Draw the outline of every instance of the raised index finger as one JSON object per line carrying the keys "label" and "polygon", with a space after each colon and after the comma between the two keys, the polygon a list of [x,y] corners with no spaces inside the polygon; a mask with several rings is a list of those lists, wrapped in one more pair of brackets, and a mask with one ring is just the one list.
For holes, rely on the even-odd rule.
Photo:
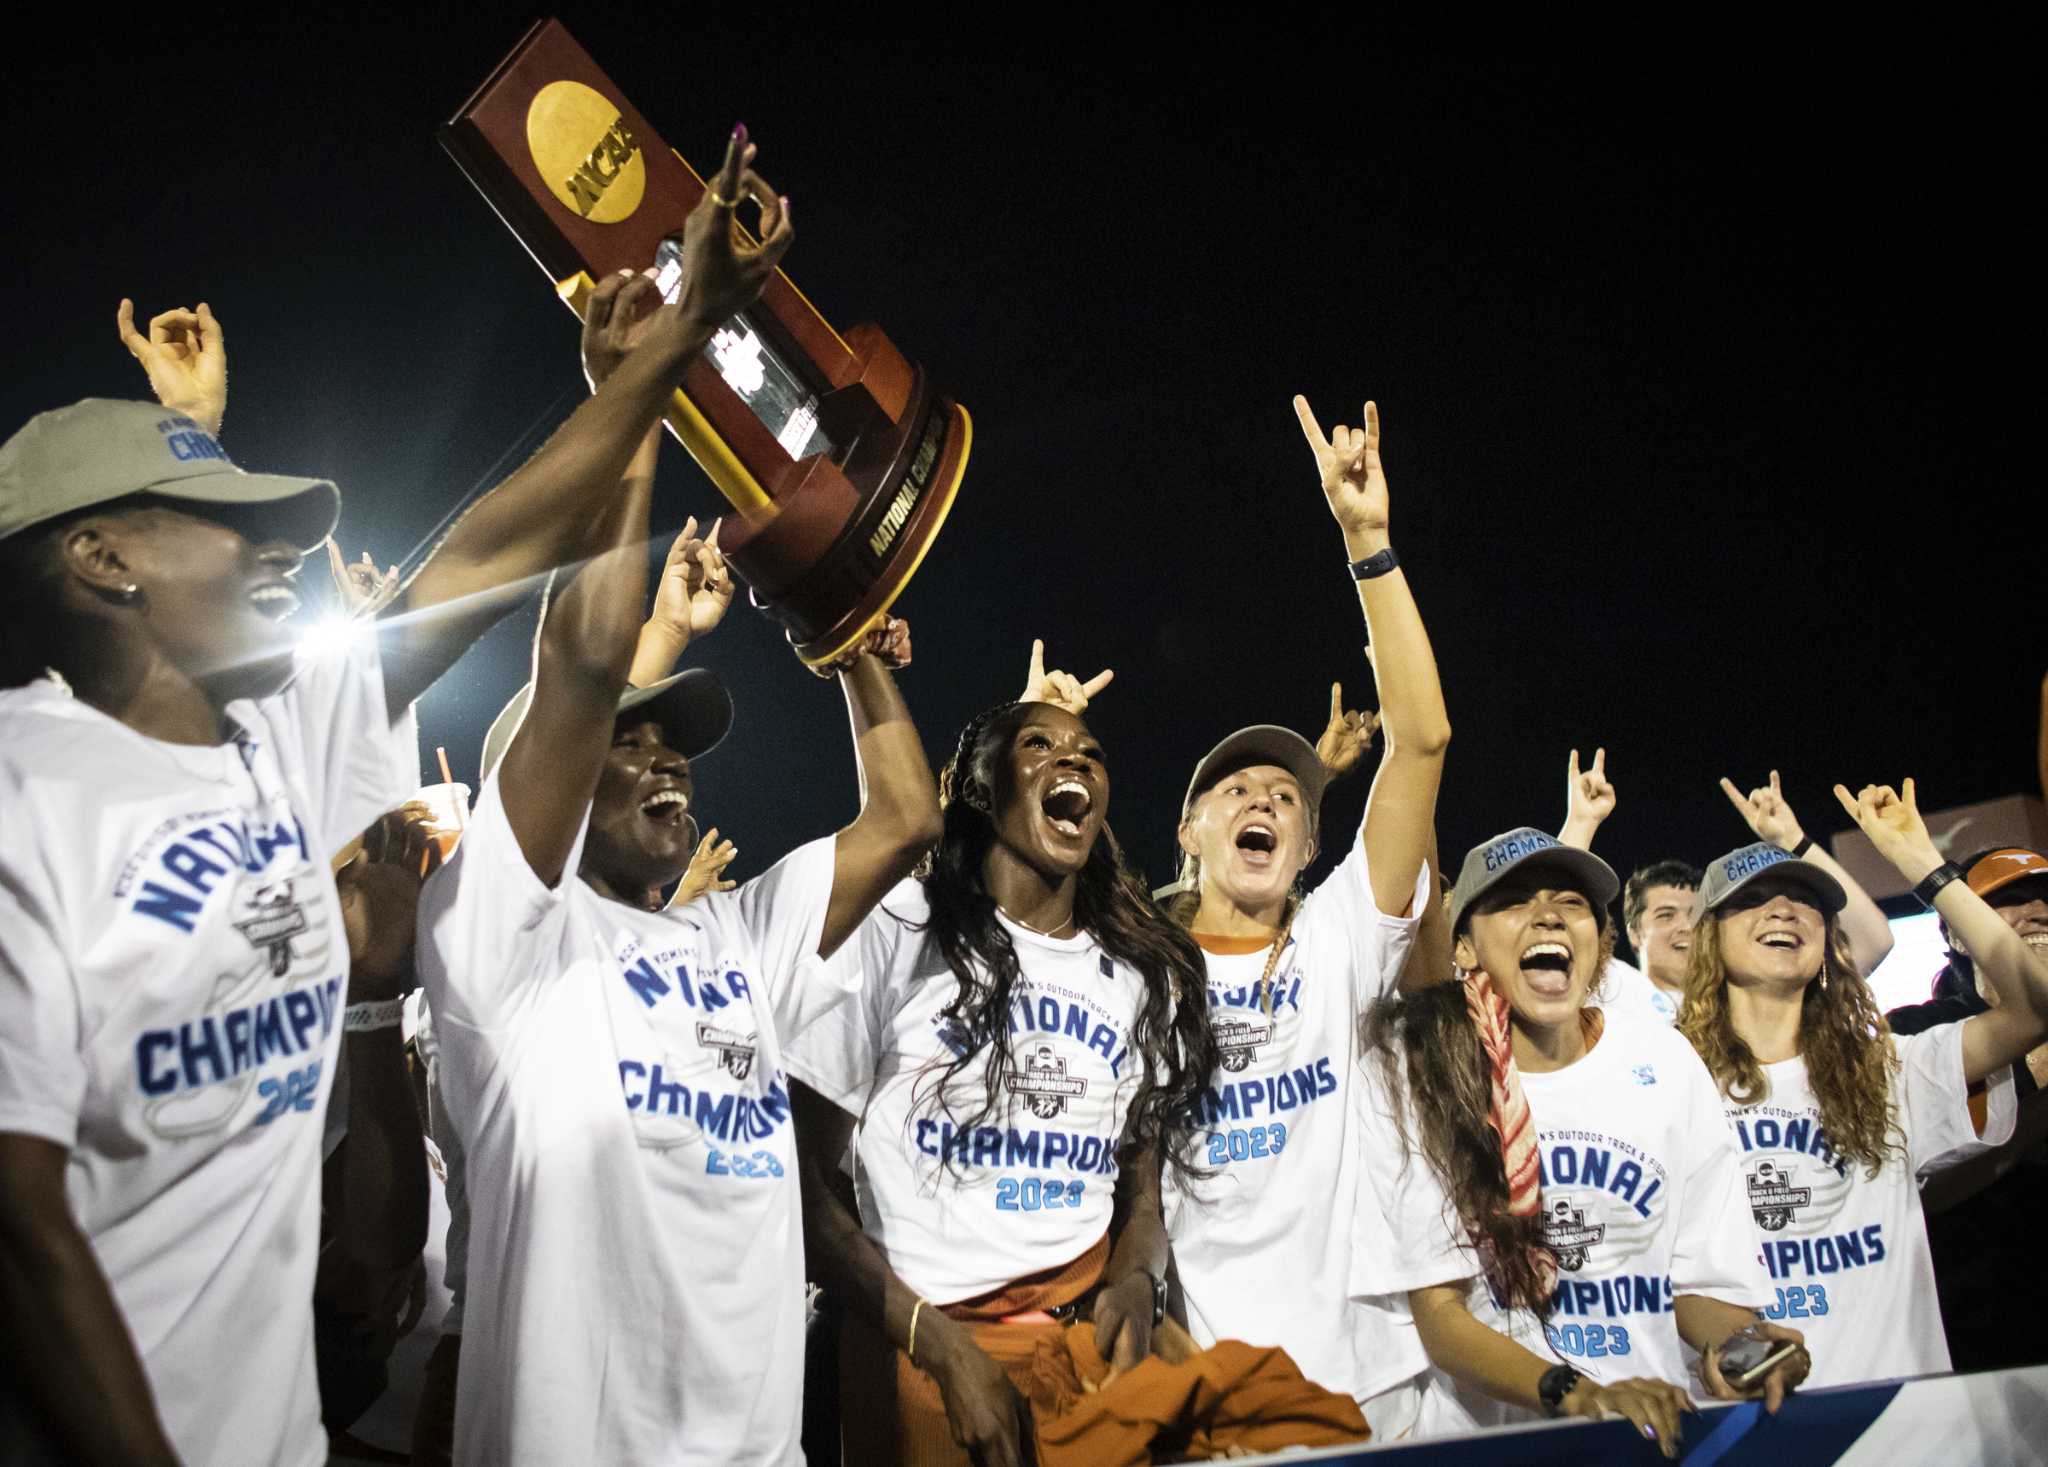
{"label": "raised index finger", "polygon": [[1330,449],[1330,443],[1304,396],[1298,394],[1293,397],[1293,404],[1304,433],[1311,447],[1319,454],[1327,453]]}
{"label": "raised index finger", "polygon": [[1034,639],[1028,664],[1027,685],[1035,689],[1044,677],[1044,645],[1042,639]]}

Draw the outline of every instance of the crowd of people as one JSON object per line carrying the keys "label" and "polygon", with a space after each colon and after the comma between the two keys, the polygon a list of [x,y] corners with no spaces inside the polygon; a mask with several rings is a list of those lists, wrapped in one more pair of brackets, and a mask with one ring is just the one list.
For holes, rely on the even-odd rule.
{"label": "crowd of people", "polygon": [[[1892,945],[1885,914],[1768,783],[1723,787],[1753,840],[1701,864],[1661,859],[1623,880],[1592,849],[1616,798],[1603,751],[1570,757],[1563,828],[1520,823],[1443,862],[1436,805],[1452,730],[1427,630],[1393,542],[1378,407],[1331,429],[1294,400],[1365,624],[1378,712],[1351,711],[1337,683],[1320,738],[1261,723],[1222,736],[1157,821],[1183,853],[1176,881],[1149,891],[1109,829],[1113,764],[1086,717],[1112,681],[1053,670],[1035,645],[1021,692],[969,721],[936,776],[894,675],[911,661],[909,627],[888,616],[834,667],[851,727],[860,814],[735,884],[735,844],[694,822],[697,767],[733,721],[725,687],[678,659],[722,620],[735,590],[716,535],[686,523],[649,587],[654,435],[682,369],[758,293],[794,236],[740,129],[686,232],[680,297],[629,271],[596,287],[580,343],[592,394],[532,460],[475,503],[407,578],[339,555],[332,483],[242,472],[219,443],[227,388],[222,326],[205,304],[118,326],[159,401],[89,400],[39,415],[0,447],[0,585],[9,676],[0,711],[0,1461],[113,1463],[560,1462],[1135,1463],[1438,1435],[1551,1416],[1628,1420],[1652,1450],[1675,1455],[1695,1405],[1951,1369],[1960,1320],[1982,1325],[1967,1364],[1997,1364],[1997,1280],[1938,1279],[1922,1188],[2038,1186],[2048,1031],[2048,854],[2012,846],[1947,861],[1920,818],[1914,781],[1835,788],[1843,812],[1941,920],[1954,958],[1930,1004],[1886,1018],[1866,981]],[[480,635],[545,586],[531,675],[490,729],[475,804],[449,812],[422,793],[411,705]],[[317,654],[295,650],[300,558],[322,550],[364,633]],[[408,1441],[380,1447],[352,1434],[399,1387],[401,1340],[427,1332],[432,1354],[407,1354]],[[1359,829],[1322,827],[1325,789],[1359,771],[1381,749]],[[740,200],[761,206],[758,242],[733,228]],[[424,1327],[427,1259],[448,1301]],[[1310,890],[1302,876],[1325,848],[1342,855]]]}

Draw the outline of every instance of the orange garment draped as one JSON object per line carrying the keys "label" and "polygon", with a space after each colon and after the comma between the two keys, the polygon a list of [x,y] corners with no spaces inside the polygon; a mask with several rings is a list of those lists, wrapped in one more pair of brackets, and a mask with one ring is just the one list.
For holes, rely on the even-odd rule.
{"label": "orange garment draped", "polygon": [[[1200,1460],[1234,1446],[1253,1451],[1361,1442],[1370,1433],[1354,1402],[1305,1381],[1284,1351],[1225,1341],[1178,1364],[1151,1357],[1103,1389],[1095,1389],[1109,1372],[1089,1324],[1062,1325],[1042,1313],[1080,1299],[1098,1284],[1110,1253],[1107,1236],[1069,1265],[1019,1280],[987,1296],[944,1307],[945,1314],[971,1326],[976,1344],[1004,1369],[1033,1409],[1041,1467],[1139,1467],[1154,1462]],[[954,1443],[938,1385],[864,1320],[847,1318],[839,1349],[843,1456],[849,1467],[970,1467],[970,1457]]]}

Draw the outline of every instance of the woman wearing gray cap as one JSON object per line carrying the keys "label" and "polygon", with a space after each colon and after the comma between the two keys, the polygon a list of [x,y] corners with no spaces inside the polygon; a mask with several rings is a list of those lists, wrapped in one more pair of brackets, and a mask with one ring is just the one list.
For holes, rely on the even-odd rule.
{"label": "woman wearing gray cap", "polygon": [[[1854,964],[1842,919],[1846,893],[1829,871],[1764,842],[1732,852],[1707,867],[1680,1028],[1715,1076],[1739,1147],[1746,1192],[1774,1289],[1766,1316],[1796,1323],[1814,1343],[1816,1386],[1949,1371],[1918,1183],[1945,1165],[2005,1141],[2017,1116],[2010,1066],[2048,1033],[2048,967],[1937,851],[1917,810],[1911,779],[1900,796],[1887,786],[1835,794],[1871,841],[1968,945],[1998,1001],[1989,1011],[1917,1034],[1893,1037]],[[1970,1087],[1993,1077],[1981,1118],[1972,1114]]]}
{"label": "woman wearing gray cap", "polygon": [[327,1458],[315,1383],[311,1300],[318,1240],[321,1123],[345,1029],[396,1023],[396,1016],[344,1012],[348,954],[329,857],[402,797],[389,731],[407,706],[523,595],[525,579],[586,553],[635,448],[719,323],[756,296],[789,241],[785,226],[754,250],[733,244],[726,217],[708,211],[688,228],[690,277],[683,304],[654,313],[616,373],[526,464],[468,510],[393,604],[375,640],[320,661],[295,660],[298,563],[334,526],[340,497],[330,482],[242,473],[201,420],[156,404],[91,400],[38,416],[0,447],[0,629],[29,685],[0,691],[0,1335],[10,1348],[0,1395],[0,1460],[128,1463],[256,1461],[311,1467]]}
{"label": "woman wearing gray cap", "polygon": [[[1368,402],[1362,429],[1337,426],[1326,439],[1304,399],[1294,404],[1315,455],[1327,504],[1341,529],[1375,657],[1386,745],[1362,825],[1334,871],[1304,899],[1296,882],[1318,850],[1318,809],[1329,773],[1317,750],[1291,730],[1261,724],[1224,738],[1195,768],[1180,815],[1181,889],[1172,906],[1203,950],[1221,1064],[1197,1106],[1199,1178],[1168,1177],[1167,1218],[1190,1330],[1205,1347],[1222,1338],[1283,1347],[1311,1381],[1357,1399],[1379,1437],[1398,1437],[1411,1425],[1423,1359],[1412,1337],[1351,1302],[1347,1288],[1350,1213],[1361,1167],[1350,1093],[1358,1055],[1356,1022],[1366,1005],[1395,986],[1430,888],[1426,863],[1449,728],[1429,638],[1389,540],[1389,493],[1380,457],[1378,409]],[[1329,743],[1339,763],[1356,759],[1371,734],[1334,693]]]}
{"label": "woman wearing gray cap", "polygon": [[1748,1228],[1736,1154],[1710,1078],[1689,1046],[1666,1026],[1586,1003],[1614,943],[1608,909],[1619,883],[1602,860],[1526,827],[1497,836],[1467,854],[1449,904],[1458,980],[1381,1003],[1367,1019],[1372,1055],[1361,1094],[1366,1179],[1353,1251],[1353,1289],[1361,1296],[1405,1299],[1434,1370],[1424,1398],[1422,1432],[1462,1431],[1527,1415],[1625,1416],[1674,1456],[1690,1346],[1710,1394],[1736,1396],[1717,1366],[1728,1340],[1748,1327],[1795,1348],[1751,1386],[1774,1408],[1805,1366],[1795,1331],[1752,1323],[1771,1295]]}

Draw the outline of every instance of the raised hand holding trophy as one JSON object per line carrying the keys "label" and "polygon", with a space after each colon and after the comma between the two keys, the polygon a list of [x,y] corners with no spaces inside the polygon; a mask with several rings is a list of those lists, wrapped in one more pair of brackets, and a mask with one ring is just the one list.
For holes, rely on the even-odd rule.
{"label": "raised hand holding trophy", "polygon": [[[754,600],[783,622],[804,661],[819,667],[848,652],[898,597],[946,518],[964,470],[973,431],[965,409],[938,394],[875,326],[852,327],[842,338],[777,269],[754,304],[726,321],[684,375],[666,422],[741,517],[723,538],[726,558],[750,586]],[[685,221],[706,195],[706,185],[623,97],[557,21],[536,24],[442,132],[444,145],[581,316],[605,277],[653,265],[656,287],[672,302],[690,276]],[[711,195],[711,210],[737,232],[736,209],[749,198],[760,206],[764,249],[786,230],[787,206],[751,171],[743,135]]]}

